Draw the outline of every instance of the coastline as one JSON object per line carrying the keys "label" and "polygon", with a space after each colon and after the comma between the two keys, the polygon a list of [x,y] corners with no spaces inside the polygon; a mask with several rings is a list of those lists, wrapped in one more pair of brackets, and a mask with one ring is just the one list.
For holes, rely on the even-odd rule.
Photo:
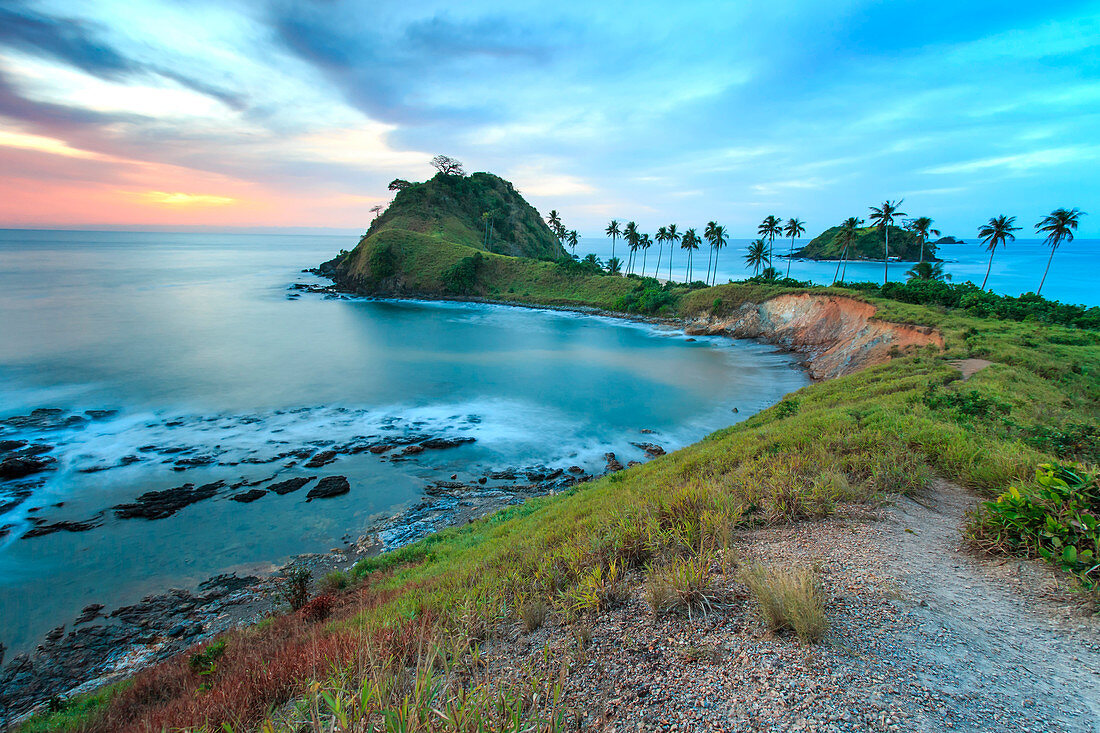
{"label": "coastline", "polygon": [[[604,474],[560,471],[531,476],[531,467],[504,470],[514,474],[512,487],[436,480],[413,505],[377,518],[365,533],[327,552],[292,555],[287,562],[243,575],[228,573],[210,577],[190,589],[170,588],[113,610],[94,603],[76,618],[50,632],[35,651],[0,660],[6,693],[0,718],[8,726],[37,711],[46,700],[84,694],[129,677],[139,671],[207,641],[228,630],[254,624],[280,609],[276,599],[280,575],[302,568],[311,572],[315,593],[318,580],[328,572],[349,570],[359,561],[414,542],[439,531],[461,525],[533,497],[557,494],[575,485],[640,463],[632,460],[624,466],[614,454],[607,454]],[[437,297],[426,295],[375,297],[341,289],[291,285],[292,290],[373,300],[473,303],[564,312],[666,327],[687,333],[688,322],[680,318],[632,315],[588,306],[538,304],[473,297]],[[799,356],[798,368],[807,369],[799,351],[775,342],[776,351]],[[665,452],[658,445],[650,458]]]}

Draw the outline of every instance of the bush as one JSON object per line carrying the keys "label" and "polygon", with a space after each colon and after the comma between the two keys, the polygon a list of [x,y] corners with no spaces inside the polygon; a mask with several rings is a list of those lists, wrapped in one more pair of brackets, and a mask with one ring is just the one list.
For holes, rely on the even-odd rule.
{"label": "bush", "polygon": [[624,294],[615,301],[614,308],[621,311],[652,314],[669,312],[674,310],[680,298],[679,294],[672,292],[671,287],[661,286],[657,280],[653,278],[639,279],[639,284],[634,290]]}
{"label": "bush", "polygon": [[994,500],[982,503],[972,516],[968,528],[968,534],[982,549],[1044,558],[1074,576],[1085,590],[1100,593],[1100,474],[1090,474],[1075,464],[1044,463],[1037,468],[1034,484],[1022,487],[1013,486]]}
{"label": "bush", "polygon": [[339,570],[333,570],[322,577],[319,583],[319,590],[323,593],[332,594],[345,589],[349,587],[352,579],[347,572]]}
{"label": "bush", "polygon": [[1010,407],[1006,404],[985,396],[976,390],[972,390],[965,392],[945,392],[931,387],[923,396],[923,403],[931,409],[952,411],[958,417],[990,417],[996,413],[1003,414],[1009,413]]}
{"label": "bush", "polygon": [[315,597],[303,605],[300,610],[301,615],[306,621],[317,622],[323,621],[328,618],[336,604],[336,598],[328,594],[323,594]]}
{"label": "bush", "polygon": [[772,632],[794,632],[803,643],[814,643],[822,637],[827,626],[824,610],[824,600],[815,574],[810,568],[768,568],[754,566],[743,569],[741,579],[756,600],[761,618]]}
{"label": "bush", "polygon": [[549,614],[549,606],[543,597],[535,597],[529,599],[521,605],[521,618],[524,627],[527,632],[531,632],[536,630],[544,624]]}
{"label": "bush", "polygon": [[223,656],[226,648],[226,642],[223,638],[204,648],[202,651],[194,653],[189,657],[188,664],[191,671],[201,676],[208,676],[213,675],[216,671],[216,661]]}
{"label": "bush", "polygon": [[452,294],[465,295],[473,294],[476,290],[478,285],[477,275],[484,258],[480,251],[464,257],[441,275],[442,284],[445,291]]}
{"label": "bush", "polygon": [[285,570],[276,583],[276,597],[290,606],[292,610],[299,610],[305,605],[309,598],[309,584],[313,575],[309,569],[299,567]]}
{"label": "bush", "polygon": [[710,585],[710,567],[715,558],[713,554],[701,552],[686,558],[676,558],[667,564],[652,571],[646,585],[646,599],[655,614],[678,612],[686,612],[690,618],[694,612],[708,613],[720,603],[721,594]]}

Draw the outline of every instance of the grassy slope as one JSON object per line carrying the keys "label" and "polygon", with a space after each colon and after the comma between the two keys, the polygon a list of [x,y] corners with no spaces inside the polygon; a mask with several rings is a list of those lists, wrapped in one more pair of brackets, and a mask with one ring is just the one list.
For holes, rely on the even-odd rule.
{"label": "grassy slope", "polygon": [[[560,496],[537,498],[463,527],[447,530],[399,551],[360,564],[359,607],[338,615],[321,633],[330,636],[353,633],[360,648],[376,649],[378,655],[419,653],[392,640],[414,628],[444,629],[449,638],[476,639],[522,616],[534,605],[546,605],[565,622],[611,601],[616,579],[625,570],[723,546],[739,528],[827,515],[838,501],[868,500],[920,488],[934,473],[991,496],[1030,474],[1037,463],[1054,458],[1045,444],[1029,441],[1037,427],[1100,419],[1100,336],[1095,332],[975,318],[891,301],[868,299],[879,308],[877,317],[941,328],[948,351],[901,358],[842,378],[806,387],[772,408],[672,454],[580,486]],[[612,307],[636,282],[619,278],[568,275],[555,264],[488,255],[478,282],[486,296],[522,302]],[[357,257],[366,257],[371,248],[392,243],[411,291],[439,292],[444,271],[473,250],[423,234],[391,230],[377,233]],[[172,719],[177,724],[230,720],[254,722],[285,697],[285,688],[212,696],[233,683],[226,672],[205,681],[214,691],[186,698],[192,712]],[[854,295],[845,290],[733,284],[678,294],[678,314],[686,316],[728,311],[744,302],[759,302],[778,293],[807,291]],[[158,710],[156,669],[111,702],[108,729]],[[973,393],[1000,407],[971,415],[927,401],[926,396]],[[248,664],[249,639],[273,632],[266,629],[234,636],[226,653],[225,669]],[[946,360],[978,355],[996,363],[963,384]],[[353,696],[354,684],[325,672],[331,659],[302,673],[303,678],[322,678],[332,694]],[[379,674],[379,664],[359,661],[353,677]]]}

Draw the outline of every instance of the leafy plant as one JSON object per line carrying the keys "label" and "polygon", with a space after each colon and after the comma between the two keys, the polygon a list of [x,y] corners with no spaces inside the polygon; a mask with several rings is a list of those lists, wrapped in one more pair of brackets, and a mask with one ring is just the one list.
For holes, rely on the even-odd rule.
{"label": "leafy plant", "polygon": [[1006,414],[1010,411],[1009,405],[983,395],[976,390],[961,392],[942,391],[931,387],[923,396],[923,403],[931,409],[949,410],[961,417],[988,417],[997,413]]}
{"label": "leafy plant", "polygon": [[277,581],[276,590],[277,597],[296,611],[302,608],[309,599],[309,586],[312,576],[311,570],[300,567],[285,570]]}
{"label": "leafy plant", "polygon": [[1043,463],[1037,467],[1034,485],[1013,486],[994,500],[983,503],[972,517],[969,528],[970,537],[984,549],[1044,558],[1076,577],[1084,589],[1096,592],[1100,586],[1100,474],[1089,473],[1076,464]]}

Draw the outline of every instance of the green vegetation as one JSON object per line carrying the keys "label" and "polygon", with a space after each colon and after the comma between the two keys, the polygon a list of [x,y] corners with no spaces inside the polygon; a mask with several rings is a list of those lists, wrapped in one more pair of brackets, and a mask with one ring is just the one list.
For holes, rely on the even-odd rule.
{"label": "green vegetation", "polygon": [[[876,226],[858,227],[845,255],[846,242],[842,236],[844,226],[840,225],[828,228],[796,252],[795,256],[811,259],[837,260],[843,258],[851,260],[882,260],[886,245],[886,230]],[[890,256],[905,260],[920,260],[923,241],[918,235],[899,226],[892,225],[888,228],[890,241]],[[935,259],[935,244],[924,243],[924,259]]]}
{"label": "green vegetation", "polygon": [[129,679],[99,689],[91,693],[79,695],[67,700],[51,700],[47,705],[47,711],[35,715],[17,728],[18,733],[66,733],[84,730],[88,725],[94,723],[114,696],[127,688],[133,683]]}
{"label": "green vegetation", "polygon": [[1033,557],[1042,557],[1074,576],[1085,590],[1090,591],[1100,600],[1100,475],[1076,465],[1044,464],[1039,465],[1033,482],[1014,485],[994,500],[982,504],[972,517],[968,531],[977,544],[989,550]]}
{"label": "green vegetation", "polygon": [[[411,184],[398,189],[395,198],[388,208],[374,220],[364,238],[365,242],[384,230],[402,230],[419,233],[434,239],[513,256],[558,258],[566,255],[559,241],[541,219],[537,211],[526,202],[509,182],[489,173],[475,173],[467,177],[442,172],[426,182]],[[491,222],[491,238],[486,230]]]}

